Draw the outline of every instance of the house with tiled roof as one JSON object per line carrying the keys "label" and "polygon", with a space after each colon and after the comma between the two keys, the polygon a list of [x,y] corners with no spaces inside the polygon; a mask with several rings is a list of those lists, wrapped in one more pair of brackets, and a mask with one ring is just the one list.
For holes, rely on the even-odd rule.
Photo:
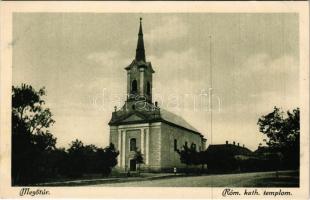
{"label": "house with tiled roof", "polygon": [[208,165],[208,170],[213,171],[222,171],[220,172],[229,171],[240,170],[240,161],[244,160],[255,159],[256,159],[252,151],[243,145],[242,146],[238,143],[236,144],[235,142],[229,143],[227,140],[225,144],[215,144],[209,145],[207,149],[206,150],[206,155],[208,158],[207,167]]}
{"label": "house with tiled roof", "polygon": [[112,117],[109,123],[110,129],[110,142],[113,143],[119,152],[117,169],[121,171],[134,171],[138,168],[134,157],[136,150],[141,151],[144,162],[141,167],[142,170],[149,171],[171,171],[175,168],[182,168],[186,166],[180,162],[179,156],[176,150],[181,148],[186,144],[196,146],[197,150],[201,151],[205,149],[206,140],[201,133],[180,116],[159,107],[157,103],[152,101],[152,89],[153,85],[152,78],[155,72],[151,63],[146,61],[143,37],[142,23],[140,18],[140,23],[136,53],[135,59],[125,69],[127,73],[127,98],[123,106],[112,113]]}

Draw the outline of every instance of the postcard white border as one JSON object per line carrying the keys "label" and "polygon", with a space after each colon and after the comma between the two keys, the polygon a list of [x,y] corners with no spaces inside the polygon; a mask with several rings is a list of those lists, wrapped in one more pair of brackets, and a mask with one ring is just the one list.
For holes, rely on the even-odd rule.
{"label": "postcard white border", "polygon": [[[12,16],[13,12],[82,12],[145,13],[150,12],[157,13],[186,12],[249,13],[273,13],[292,12],[299,13],[300,43],[300,83],[301,105],[301,156],[300,179],[300,188],[285,188],[285,191],[289,191],[294,195],[285,197],[279,195],[279,198],[296,199],[305,199],[308,197],[309,183],[309,11],[308,2],[218,2],[188,2],[184,1],[178,2],[160,1],[152,2],[84,2],[1,2],[1,36],[1,84],[0,147],[0,197],[19,197],[20,187],[11,187],[11,160],[10,156],[11,142],[11,102],[12,72],[11,68],[12,64]],[[50,191],[51,195],[45,197],[95,198],[191,198],[202,198],[206,199],[223,198],[221,194],[224,188],[206,187],[208,188],[180,187],[174,188],[160,187],[133,188],[127,187],[118,188],[116,187],[43,187]],[[255,196],[254,199],[268,199],[263,196],[259,197]],[[244,198],[249,199],[249,197],[238,196],[237,199]],[[234,189],[243,191],[242,188],[232,188]],[[265,188],[258,188],[259,192]],[[275,191],[279,188],[272,188]],[[39,198],[44,198],[44,196],[39,196]]]}

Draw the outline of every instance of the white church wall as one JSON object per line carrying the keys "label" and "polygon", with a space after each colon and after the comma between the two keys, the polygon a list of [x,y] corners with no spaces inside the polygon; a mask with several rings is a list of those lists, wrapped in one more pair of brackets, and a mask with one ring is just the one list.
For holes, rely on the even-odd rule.
{"label": "white church wall", "polygon": [[167,169],[175,167],[179,168],[183,168],[186,166],[180,162],[180,158],[178,153],[174,150],[174,139],[178,140],[177,141],[177,145],[178,149],[182,149],[183,146],[187,141],[189,148],[192,143],[196,144],[196,148],[198,151],[201,144],[201,138],[199,135],[187,130],[174,126],[164,123],[162,123],[161,146],[162,144],[161,153],[161,168],[163,169]]}
{"label": "white church wall", "polygon": [[152,171],[156,171],[160,170],[161,154],[161,150],[160,152],[161,146],[161,123],[154,123],[150,125],[150,130],[149,137],[150,135],[149,146],[149,162],[148,169]]}

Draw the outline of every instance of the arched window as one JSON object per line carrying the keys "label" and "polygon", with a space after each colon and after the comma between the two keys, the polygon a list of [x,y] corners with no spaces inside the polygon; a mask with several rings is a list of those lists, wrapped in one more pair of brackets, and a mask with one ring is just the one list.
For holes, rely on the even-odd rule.
{"label": "arched window", "polygon": [[192,143],[191,146],[191,148],[197,150],[196,148],[196,144],[194,143]]}
{"label": "arched window", "polygon": [[185,146],[188,147],[188,143],[189,142],[185,141]]}
{"label": "arched window", "polygon": [[147,82],[147,95],[150,95],[151,93],[151,86],[149,82]]}
{"label": "arched window", "polygon": [[135,138],[131,138],[130,141],[130,151],[135,151],[136,149],[136,139]]}
{"label": "arched window", "polygon": [[177,151],[178,149],[177,145],[177,141],[178,140],[174,139],[174,151]]}
{"label": "arched window", "polygon": [[137,81],[135,80],[133,80],[131,86],[131,91],[134,93],[138,92],[137,91]]}

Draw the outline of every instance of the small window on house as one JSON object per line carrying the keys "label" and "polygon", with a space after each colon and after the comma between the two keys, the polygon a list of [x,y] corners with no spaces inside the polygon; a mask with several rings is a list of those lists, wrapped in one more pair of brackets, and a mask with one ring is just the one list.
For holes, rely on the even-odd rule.
{"label": "small window on house", "polygon": [[185,145],[187,148],[188,146],[188,142],[186,140]]}
{"label": "small window on house", "polygon": [[147,82],[147,95],[150,95],[151,93],[151,86],[149,82]]}
{"label": "small window on house", "polygon": [[133,93],[137,93],[137,81],[135,80],[133,80],[131,86],[131,90]]}
{"label": "small window on house", "polygon": [[135,138],[131,138],[130,141],[130,151],[135,151],[136,149],[136,139]]}
{"label": "small window on house", "polygon": [[178,140],[174,139],[174,151],[177,151],[178,149],[177,145],[177,141]]}

